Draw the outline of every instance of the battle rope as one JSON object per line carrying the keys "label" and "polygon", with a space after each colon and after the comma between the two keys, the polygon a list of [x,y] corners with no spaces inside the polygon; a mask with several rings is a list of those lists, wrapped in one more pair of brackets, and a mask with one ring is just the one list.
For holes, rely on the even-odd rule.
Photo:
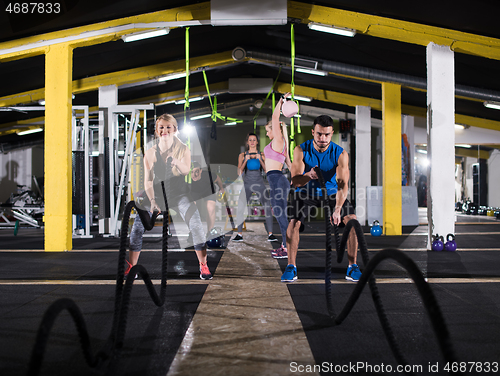
{"label": "battle rope", "polygon": [[134,201],[130,201],[126,206],[122,221],[117,275],[112,329],[108,340],[104,347],[94,356],[92,352],[88,333],[83,315],[74,301],[66,298],[57,300],[49,306],[44,315],[38,330],[28,369],[28,376],[34,376],[39,374],[51,329],[59,314],[65,309],[69,312],[74,322],[78,332],[83,353],[89,367],[100,370],[104,363],[113,356],[117,356],[123,345],[127,322],[128,308],[135,275],[140,274],[155,305],[161,307],[165,301],[167,281],[168,224],[168,205],[163,213],[163,229],[161,279],[160,294],[158,295],[153,285],[148,272],[142,265],[135,265],[131,269],[124,285],[125,258],[127,247],[127,241],[129,222],[131,211],[135,208],[146,230],[151,230],[159,213],[155,211],[151,217],[147,212],[137,207]]}
{"label": "battle rope", "polygon": [[354,228],[365,268],[355,288],[340,314],[335,316],[333,305],[331,277],[331,223],[330,202],[327,192],[324,178],[319,167],[314,168],[321,186],[325,207],[326,241],[325,276],[325,291],[328,313],[336,325],[340,325],[348,315],[361,294],[364,287],[368,282],[380,322],[391,349],[398,363],[405,366],[408,364],[400,350],[384,309],[373,274],[379,263],[386,259],[393,259],[406,269],[415,284],[427,311],[441,351],[446,362],[456,362],[456,357],[451,342],[449,333],[443,316],[433,292],[415,262],[401,251],[393,249],[386,249],[379,252],[370,261],[366,243],[361,226],[357,220],[352,219],[347,223],[341,240],[339,240],[338,228],[334,224],[334,233],[336,242],[337,262],[342,262],[350,232]]}

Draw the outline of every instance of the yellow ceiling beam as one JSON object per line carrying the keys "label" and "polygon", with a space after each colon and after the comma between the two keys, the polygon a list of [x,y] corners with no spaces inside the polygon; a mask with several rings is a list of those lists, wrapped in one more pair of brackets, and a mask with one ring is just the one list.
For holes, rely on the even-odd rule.
{"label": "yellow ceiling beam", "polygon": [[458,124],[462,124],[482,128],[498,131],[500,131],[500,122],[492,120],[465,115],[459,114],[455,114],[455,122]]}
{"label": "yellow ceiling beam", "polygon": [[[169,74],[181,72],[185,71],[185,60],[176,61],[148,66],[94,76],[78,80],[73,80],[73,95],[96,90],[101,86],[114,85],[118,86],[145,81]],[[190,58],[190,66],[191,70],[195,70],[199,68],[206,67],[210,68],[222,65],[233,64],[237,62],[231,57],[231,51]],[[35,102],[45,98],[45,90],[42,88],[6,96],[0,98],[0,107],[9,107],[17,105]]]}
{"label": "yellow ceiling beam", "polygon": [[[150,80],[155,78],[173,73],[184,72],[186,67],[185,59],[149,66],[110,73],[73,81],[73,93],[76,94],[96,90],[101,86],[114,85],[118,86]],[[190,57],[190,71],[205,67],[210,68],[225,65],[237,63],[231,56],[231,51],[196,57]]]}
{"label": "yellow ceiling beam", "polygon": [[455,147],[455,154],[456,156],[467,157],[478,158],[479,155],[479,159],[489,159],[490,155],[489,151],[473,149],[473,148],[470,149],[458,147]]}
{"label": "yellow ceiling beam", "polygon": [[[427,117],[427,112],[426,108],[402,104],[402,113],[406,115],[417,116],[425,118]],[[500,127],[500,123],[499,121],[499,125]]]}
{"label": "yellow ceiling beam", "polygon": [[[0,124],[0,136],[16,133],[20,129],[25,130],[43,127],[45,120],[44,116]],[[119,105],[136,104],[146,104],[153,103],[157,105],[166,102],[184,99],[185,93],[185,89],[181,90],[157,94],[152,96],[126,101],[119,102]],[[210,87],[210,92],[212,95],[216,95],[221,92],[228,92],[229,88],[228,81],[211,84]],[[190,98],[202,95],[206,95],[206,86],[190,87]],[[89,108],[90,113],[98,111],[98,106],[94,106]]]}
{"label": "yellow ceiling beam", "polygon": [[313,22],[340,27],[354,29],[360,34],[425,46],[432,42],[440,45],[449,46],[452,51],[500,60],[500,39],[488,37],[432,26],[366,14],[299,2],[288,1],[288,17],[301,19],[303,23]]}
{"label": "yellow ceiling beam", "polygon": [[[303,23],[315,22],[330,25],[354,29],[366,35],[426,46],[431,42],[441,45],[449,46],[454,51],[500,60],[500,39],[488,37],[442,28],[366,14],[293,1],[288,1],[288,16],[294,18],[301,19]],[[103,43],[102,38],[118,38],[125,33],[130,33],[130,30],[124,32],[120,31],[107,34],[106,31],[134,24],[145,24],[159,22],[185,22],[205,20],[210,20],[210,2],[196,4],[139,15],[43,34],[0,43],[0,60],[19,58],[45,53],[45,47],[35,47],[41,43],[46,42],[58,43],[73,38],[72,44],[74,48],[92,44]],[[4,52],[24,46],[28,49],[9,53]],[[91,36],[89,36],[99,30],[106,34]]]}
{"label": "yellow ceiling beam", "polygon": [[[118,39],[123,35],[139,31],[157,27],[153,23],[164,22],[190,22],[202,20],[210,20],[210,3],[207,2],[199,4],[191,5],[112,20],[59,31],[42,34],[0,43],[0,61],[6,61],[39,55],[46,53],[46,49],[52,44],[66,43],[70,43],[73,48],[88,46]],[[147,24],[153,24],[150,28]]]}
{"label": "yellow ceiling beam", "polygon": [[[144,104],[153,103],[156,105],[167,102],[184,99],[185,89],[171,92],[161,93],[155,95],[133,100],[121,102],[119,104],[127,105],[128,104]],[[226,93],[229,89],[229,83],[226,81],[212,84],[211,83],[209,87],[211,95],[216,95],[222,92]],[[206,95],[206,86],[199,86],[197,87],[191,87],[189,90],[190,94],[189,98],[196,97],[202,95]]]}
{"label": "yellow ceiling beam", "polygon": [[[312,88],[303,86],[295,85],[295,94],[298,95],[310,97],[316,100],[345,105],[353,107],[357,105],[364,106],[368,106],[375,110],[382,111],[382,100],[371,98],[348,94]],[[500,121],[485,119],[459,114],[455,114],[455,123],[500,131]],[[402,113],[413,116],[427,117],[426,108],[402,104]],[[277,83],[277,91],[282,93],[289,92],[291,88],[290,84],[286,83]]]}
{"label": "yellow ceiling beam", "polygon": [[[382,101],[378,99],[336,92],[308,87],[299,85],[295,85],[295,94],[308,97],[316,100],[354,107],[358,105],[371,107],[373,110],[382,111]],[[121,104],[135,104],[152,103],[157,104],[182,99],[184,98],[184,90],[161,93],[155,95],[118,103]],[[461,124],[500,131],[500,122],[492,120],[478,118],[460,114],[455,114],[455,122]],[[44,117],[39,117],[34,119],[22,120],[15,122],[7,123],[0,125],[0,136],[5,134],[14,133],[17,125],[23,126],[37,122],[43,121]],[[402,105],[402,113],[413,116],[426,117],[426,108],[407,105]],[[228,91],[229,86],[228,82],[220,82],[216,83],[210,83],[210,90],[211,94],[224,93]],[[190,97],[192,97],[206,94],[206,86],[190,87]],[[291,88],[289,83],[278,82],[275,88],[277,92],[283,93],[290,92]],[[96,111],[96,107],[91,111]]]}
{"label": "yellow ceiling beam", "polygon": [[12,122],[6,123],[0,125],[0,136],[3,136],[16,133],[20,130],[29,130],[43,127],[45,122],[45,116],[40,116],[42,117],[38,117],[24,120],[20,120]]}
{"label": "yellow ceiling beam", "polygon": [[[370,107],[377,110],[382,110],[382,100],[341,93],[320,89],[297,85],[295,85],[295,94],[312,98],[316,100],[351,106],[355,106],[357,105]],[[288,83],[277,83],[275,88],[278,92],[282,93],[291,92],[291,85]]]}

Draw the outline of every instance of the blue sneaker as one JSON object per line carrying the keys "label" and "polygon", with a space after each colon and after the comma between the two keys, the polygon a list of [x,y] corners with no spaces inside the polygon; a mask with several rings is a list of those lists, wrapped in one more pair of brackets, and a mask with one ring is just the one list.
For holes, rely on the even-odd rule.
{"label": "blue sneaker", "polygon": [[354,281],[358,282],[360,278],[362,273],[361,273],[357,264],[351,264],[347,269],[346,275],[345,279],[347,280]]}
{"label": "blue sneaker", "polygon": [[297,280],[297,269],[294,265],[288,264],[285,270],[285,271],[282,276],[281,279],[282,282],[292,282],[296,280]]}

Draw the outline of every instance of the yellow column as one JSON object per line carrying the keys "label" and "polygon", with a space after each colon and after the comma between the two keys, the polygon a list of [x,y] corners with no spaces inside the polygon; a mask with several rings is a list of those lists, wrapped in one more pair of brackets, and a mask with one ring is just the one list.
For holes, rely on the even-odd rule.
{"label": "yellow column", "polygon": [[45,79],[45,155],[45,212],[44,216],[45,228],[45,251],[64,251],[72,249],[72,162],[71,153],[72,81],[72,47],[66,44],[52,45],[46,54]]}
{"label": "yellow column", "polygon": [[400,85],[389,83],[382,83],[382,106],[383,128],[383,231],[384,235],[402,235],[402,195],[401,152],[401,89]]}

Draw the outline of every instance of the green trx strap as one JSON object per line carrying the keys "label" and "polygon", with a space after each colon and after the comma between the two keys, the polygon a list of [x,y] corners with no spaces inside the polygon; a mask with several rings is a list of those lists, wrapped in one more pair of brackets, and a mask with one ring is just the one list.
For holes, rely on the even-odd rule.
{"label": "green trx strap", "polygon": [[291,64],[292,68],[291,77],[291,96],[293,100],[294,98],[294,88],[295,90],[294,83],[294,67],[295,53],[295,49],[294,30],[294,26],[292,22],[291,27]]}
{"label": "green trx strap", "polygon": [[189,66],[190,66],[189,61],[189,27],[186,27],[185,36],[185,50],[186,58],[185,56],[186,70],[185,91],[184,115],[184,124],[188,123],[187,122],[187,117],[186,110],[190,108],[189,101],[189,75],[190,71]]}
{"label": "green trx strap", "polygon": [[215,96],[214,98],[214,102],[213,104],[211,99],[208,82],[205,70],[203,70],[204,81],[205,83],[207,92],[212,110],[212,119],[214,122],[218,118],[224,121],[228,121],[227,120],[238,123],[242,123],[244,121],[239,119],[223,116],[217,112],[217,100]]}
{"label": "green trx strap", "polygon": [[297,114],[297,133],[301,134],[300,120],[301,116],[300,115],[300,106],[297,100],[298,111]]}
{"label": "green trx strap", "polygon": [[214,98],[215,106],[212,102],[211,96],[210,94],[208,82],[205,69],[204,71],[203,69],[204,84],[205,82],[206,89],[212,112],[212,116],[211,117],[213,121],[216,121],[216,97]]}
{"label": "green trx strap", "polygon": [[214,99],[213,110],[213,118],[212,116],[213,121],[216,121],[217,117],[217,98],[215,95]]}
{"label": "green trx strap", "polygon": [[[294,34],[293,23],[291,26],[291,36],[292,44],[291,48],[292,58],[291,57],[292,63],[292,74],[291,91],[292,99],[294,99],[294,92],[295,88],[294,81],[294,70],[295,50],[295,43]],[[299,110],[297,113],[297,133],[301,134],[300,121],[300,107],[298,101],[296,101]],[[292,117],[291,124],[293,127],[293,119]]]}
{"label": "green trx strap", "polygon": [[[190,104],[189,103],[189,76],[190,72],[189,53],[189,27],[186,27],[185,38],[185,50],[186,58],[185,56],[186,69],[185,92],[184,115],[184,121],[183,128],[188,124],[188,116]],[[192,174],[188,173],[185,178],[187,183],[191,183],[191,175]],[[187,138],[186,145],[190,151],[191,150],[190,146],[190,137],[188,134]]]}

